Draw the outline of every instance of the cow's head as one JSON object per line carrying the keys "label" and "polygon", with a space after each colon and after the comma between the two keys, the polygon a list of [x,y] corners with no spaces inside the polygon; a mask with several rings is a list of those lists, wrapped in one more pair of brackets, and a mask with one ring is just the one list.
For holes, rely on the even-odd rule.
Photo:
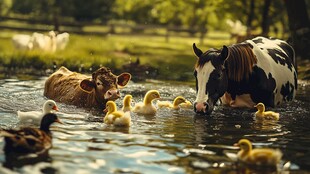
{"label": "cow's head", "polygon": [[118,76],[114,75],[109,68],[103,67],[92,73],[92,78],[81,80],[80,85],[81,89],[88,93],[90,93],[94,91],[96,100],[98,103],[104,106],[107,101],[112,100],[114,101],[120,97],[120,93],[118,88],[126,86],[126,85],[131,78],[131,75],[128,73],[123,73]]}
{"label": "cow's head", "polygon": [[203,53],[199,48],[198,49],[194,43],[193,45],[193,49],[195,53],[198,58],[195,67],[194,75],[196,79],[196,88],[197,94],[196,99],[194,105],[194,109],[196,113],[210,114],[213,110],[215,104],[220,97],[224,94],[227,89],[228,82],[227,77],[224,66],[224,63],[227,58],[229,54],[228,48],[225,46],[220,50],[211,49]]}

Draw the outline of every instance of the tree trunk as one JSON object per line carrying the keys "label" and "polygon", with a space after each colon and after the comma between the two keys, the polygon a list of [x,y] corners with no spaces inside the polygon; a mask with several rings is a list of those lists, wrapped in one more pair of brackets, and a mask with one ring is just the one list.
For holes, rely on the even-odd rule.
{"label": "tree trunk", "polygon": [[252,22],[254,17],[254,13],[255,5],[254,0],[251,0],[250,2],[250,6],[249,13],[246,25],[247,25],[247,35],[250,36],[251,34],[252,26]]}
{"label": "tree trunk", "polygon": [[269,15],[269,10],[271,2],[271,0],[265,0],[264,2],[264,6],[262,20],[262,35],[264,36],[268,36],[269,30],[269,17],[268,13]]}
{"label": "tree trunk", "polygon": [[291,43],[295,50],[296,55],[298,58],[305,59],[310,59],[310,26],[309,17],[307,11],[307,7],[305,1],[306,0],[285,0],[289,22],[289,27],[291,34],[290,39],[289,39]]}

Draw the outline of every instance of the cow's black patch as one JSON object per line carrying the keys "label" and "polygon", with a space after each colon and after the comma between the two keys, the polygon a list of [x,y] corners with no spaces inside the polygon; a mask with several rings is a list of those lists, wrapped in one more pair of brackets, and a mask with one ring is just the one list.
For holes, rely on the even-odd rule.
{"label": "cow's black patch", "polygon": [[261,43],[263,44],[264,43],[262,38],[259,38],[251,40],[256,44]]}
{"label": "cow's black patch", "polygon": [[285,43],[281,43],[280,45],[279,43],[279,48],[280,46],[287,55],[290,61],[290,63],[292,63],[296,70],[296,66],[295,53],[293,49],[289,44]]}
{"label": "cow's black patch", "polygon": [[204,66],[205,63],[211,60],[217,59],[219,57],[220,53],[220,51],[219,50],[211,49],[207,51],[200,56],[197,63],[199,64],[197,65],[201,67]]}
{"label": "cow's black patch", "polygon": [[266,75],[264,71],[260,68],[256,66],[253,67],[253,72],[250,76],[249,80],[243,80],[239,82],[234,81],[230,80],[228,82],[228,88],[227,92],[232,95],[231,96],[233,100],[235,99],[237,95],[248,94],[250,94],[252,100],[257,103],[262,101],[265,105],[274,107],[274,97],[275,95],[273,91],[275,90],[276,86],[276,82],[272,75],[269,72],[268,78]]}
{"label": "cow's black patch", "polygon": [[281,95],[283,95],[283,100],[288,101],[289,101],[293,100],[294,96],[294,86],[295,85],[291,84],[288,80],[287,83],[283,84],[281,88],[281,92],[280,90]]}
{"label": "cow's black patch", "polygon": [[285,53],[278,49],[267,49],[268,53],[277,64],[279,64],[279,63],[284,66],[287,65],[290,70],[290,71],[294,71],[292,69],[293,65],[291,61],[291,57],[290,59]]}

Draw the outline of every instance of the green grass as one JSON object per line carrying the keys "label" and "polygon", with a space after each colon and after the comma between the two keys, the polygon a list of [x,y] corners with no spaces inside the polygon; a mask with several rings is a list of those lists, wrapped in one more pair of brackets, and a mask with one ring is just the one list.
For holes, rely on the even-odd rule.
{"label": "green grass", "polygon": [[[33,68],[37,70],[51,68],[54,62],[56,62],[58,66],[63,65],[73,70],[77,70],[82,64],[85,69],[89,69],[91,67],[98,67],[101,65],[110,67],[112,69],[120,69],[123,65],[135,60],[139,57],[141,64],[148,64],[158,69],[159,74],[156,78],[163,80],[192,80],[192,72],[196,59],[192,50],[192,43],[199,43],[199,38],[179,37],[170,37],[169,42],[166,42],[165,37],[161,36],[123,35],[111,35],[103,36],[79,35],[71,34],[69,43],[66,49],[62,51],[58,51],[54,54],[37,51],[19,51],[14,49],[11,40],[12,36],[18,33],[9,31],[2,31],[0,34],[0,62],[3,67],[10,68]],[[224,37],[218,37],[221,39],[213,39],[206,38],[205,41],[206,44],[202,45],[198,44],[204,51],[210,47],[219,47],[228,42],[224,34]]]}
{"label": "green grass", "polygon": [[[79,70],[79,67],[83,66],[85,70],[94,70],[102,66],[106,66],[118,73],[122,72],[122,65],[133,62],[139,57],[141,64],[147,64],[158,69],[158,74],[156,78],[162,80],[193,81],[193,69],[196,59],[192,50],[192,44],[195,43],[204,51],[210,48],[220,48],[224,45],[230,45],[229,35],[227,33],[215,32],[209,33],[204,40],[204,44],[199,44],[199,38],[183,37],[179,37],[173,36],[169,38],[169,42],[167,42],[164,36],[128,35],[111,35],[103,36],[81,35],[71,34],[69,43],[66,49],[62,51],[58,51],[53,54],[36,51],[21,51],[15,50],[12,44],[11,39],[16,32],[2,30],[0,33],[0,74],[8,70],[19,73],[40,72],[35,74],[42,74],[45,70],[53,67],[53,62],[56,62],[58,66],[65,66],[74,71]],[[301,72],[306,72],[306,75],[301,75],[308,78],[308,69],[304,70],[306,68],[300,67]],[[23,33],[27,35],[32,33]]]}

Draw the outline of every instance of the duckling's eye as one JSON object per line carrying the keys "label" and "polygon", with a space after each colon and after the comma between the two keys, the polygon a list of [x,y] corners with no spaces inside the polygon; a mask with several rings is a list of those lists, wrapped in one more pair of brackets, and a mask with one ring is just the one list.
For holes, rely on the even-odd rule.
{"label": "duckling's eye", "polygon": [[49,106],[52,106],[52,104],[49,104]]}

